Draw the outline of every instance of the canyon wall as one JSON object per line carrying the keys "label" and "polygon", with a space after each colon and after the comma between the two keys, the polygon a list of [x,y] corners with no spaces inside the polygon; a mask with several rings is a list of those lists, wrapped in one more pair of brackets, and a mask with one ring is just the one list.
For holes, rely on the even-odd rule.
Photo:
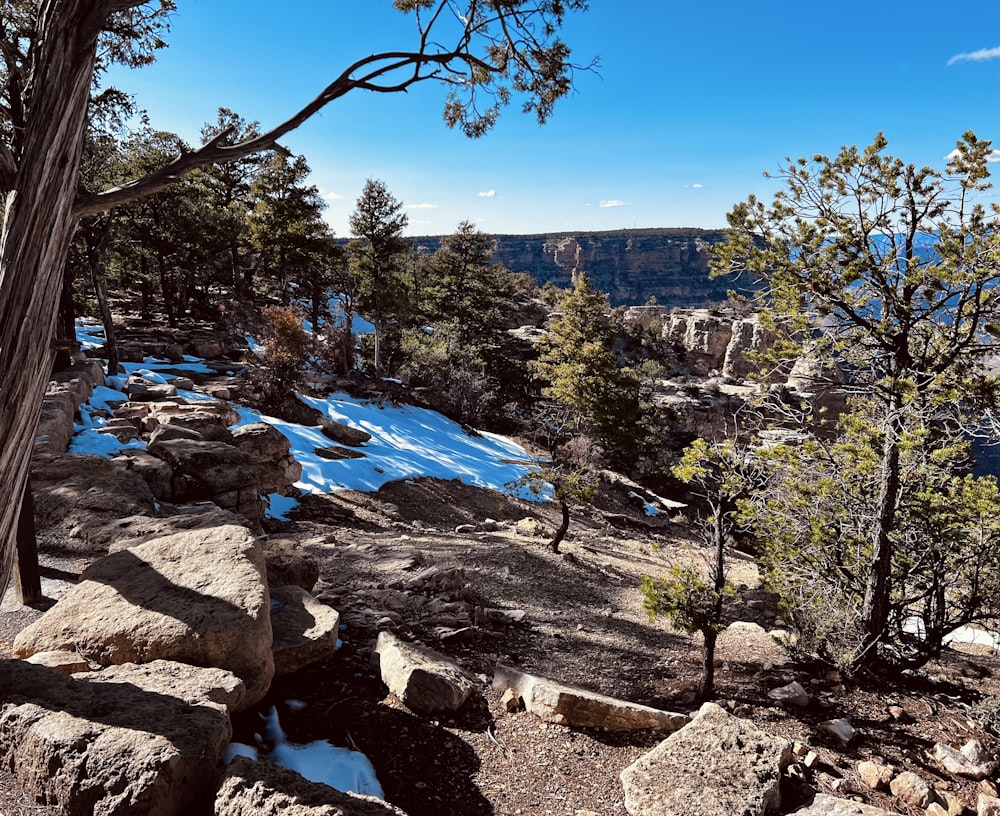
{"label": "canyon wall", "polygon": [[[494,259],[512,271],[529,273],[542,285],[549,282],[561,287],[570,287],[576,274],[586,273],[596,288],[607,293],[613,306],[643,304],[652,296],[662,305],[689,308],[703,307],[724,301],[728,290],[747,291],[746,282],[729,279],[710,279],[709,272],[710,248],[724,239],[723,231],[688,228],[656,228],[602,232],[582,232],[527,235],[495,235],[496,245]],[[414,243],[419,252],[433,252],[440,244],[440,237],[415,238]]]}

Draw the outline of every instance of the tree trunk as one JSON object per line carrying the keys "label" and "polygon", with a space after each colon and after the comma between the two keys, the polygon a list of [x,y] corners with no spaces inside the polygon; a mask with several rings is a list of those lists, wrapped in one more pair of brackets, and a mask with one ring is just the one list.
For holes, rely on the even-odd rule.
{"label": "tree trunk", "polygon": [[30,485],[26,484],[21,502],[17,531],[15,584],[18,601],[24,605],[39,604],[43,599],[40,577],[34,516],[33,496]]}
{"label": "tree trunk", "polygon": [[105,346],[108,358],[107,367],[107,376],[114,376],[118,374],[119,361],[116,335],[111,311],[108,299],[106,275],[104,270],[97,262],[91,262],[90,266],[91,276],[105,333]]}
{"label": "tree trunk", "polygon": [[703,630],[704,641],[703,646],[703,661],[702,674],[696,694],[697,702],[704,702],[710,700],[714,695],[714,663],[718,631],[713,627],[709,627]]}
{"label": "tree trunk", "polygon": [[558,529],[549,546],[554,553],[558,553],[560,544],[567,533],[570,522],[570,508],[568,503],[564,500],[560,500],[560,507],[562,515],[562,521]]}
{"label": "tree trunk", "polygon": [[33,47],[25,111],[24,147],[11,190],[7,192],[0,244],[0,474],[0,591],[8,585],[16,549],[16,527],[41,405],[53,359],[52,345],[65,264],[76,221],[74,210],[86,114],[99,32],[112,7],[110,0],[44,0],[38,14],[38,37]]}
{"label": "tree trunk", "polygon": [[872,537],[871,565],[861,612],[861,620],[864,639],[861,650],[854,660],[854,669],[874,665],[880,658],[879,644],[885,639],[890,609],[892,556],[893,552],[892,541],[901,487],[900,472],[899,427],[893,411],[885,431],[881,472],[881,482],[877,505],[877,518]]}

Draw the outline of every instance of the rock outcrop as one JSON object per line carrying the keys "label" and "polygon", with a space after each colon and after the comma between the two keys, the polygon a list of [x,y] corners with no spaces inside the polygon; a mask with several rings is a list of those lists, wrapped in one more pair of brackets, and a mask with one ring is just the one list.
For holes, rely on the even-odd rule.
{"label": "rock outcrop", "polygon": [[[528,272],[541,286],[550,282],[561,287],[569,287],[577,274],[585,273],[597,289],[609,293],[612,305],[642,304],[654,296],[660,304],[684,307],[701,307],[726,300],[728,290],[739,290],[748,285],[746,281],[709,277],[709,265],[712,246],[724,239],[724,231],[680,228],[649,229],[522,235],[496,235],[493,259],[514,272]],[[414,246],[422,253],[432,254],[441,244],[441,237],[422,237],[414,240]]]}
{"label": "rock outcrop", "polygon": [[83,572],[80,582],[39,619],[18,633],[13,650],[18,658],[56,649],[74,649],[91,662],[104,666],[163,659],[228,670],[242,679],[247,688],[246,706],[254,704],[267,692],[274,672],[269,600],[263,554],[259,543],[246,528],[233,525],[179,533],[116,552],[95,562]]}
{"label": "rock outcrop", "polygon": [[148,666],[124,665],[103,672],[70,677],[21,661],[0,661],[0,688],[5,689],[0,708],[0,763],[11,770],[24,791],[41,804],[50,805],[67,814],[175,816],[191,812],[210,795],[219,764],[232,733],[228,710],[240,706],[243,684],[229,673],[159,661]]}

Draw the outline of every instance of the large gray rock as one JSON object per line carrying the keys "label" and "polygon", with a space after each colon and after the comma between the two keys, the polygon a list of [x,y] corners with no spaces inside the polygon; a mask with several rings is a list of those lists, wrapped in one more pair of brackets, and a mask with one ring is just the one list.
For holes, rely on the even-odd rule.
{"label": "large gray rock", "polygon": [[261,493],[279,493],[285,491],[301,478],[302,466],[291,453],[291,443],[276,427],[263,422],[257,422],[238,427],[232,431],[232,443],[250,458],[255,469],[258,488]]}
{"label": "large gray rock", "polygon": [[894,813],[877,807],[854,801],[842,799],[823,794],[817,794],[812,803],[793,812],[793,816],[895,816]]}
{"label": "large gray rock", "polygon": [[337,443],[351,447],[358,447],[363,445],[371,439],[371,435],[364,430],[356,428],[325,418],[321,422],[321,429],[323,434]]}
{"label": "large gray rock", "polygon": [[677,731],[623,771],[621,777],[625,793],[625,808],[633,816],[689,816],[696,813],[700,816],[759,816],[780,806],[780,779],[782,772],[791,762],[792,742],[765,733],[749,721],[732,716],[716,704],[705,703],[687,726]]}
{"label": "large gray rock", "polygon": [[403,811],[377,798],[338,791],[326,785],[308,780],[299,774],[268,762],[254,761],[244,757],[237,757],[228,767],[216,797],[214,816],[407,816]]}
{"label": "large gray rock", "polygon": [[422,645],[406,643],[390,632],[382,631],[378,637],[374,654],[378,656],[381,678],[391,692],[413,711],[423,713],[432,713],[457,710],[471,697],[479,684],[474,678],[446,657]]}
{"label": "large gray rock", "polygon": [[614,698],[584,689],[559,683],[498,664],[495,671],[493,685],[498,690],[512,689],[522,700],[527,711],[546,721],[573,727],[601,727],[614,731],[645,729],[675,731],[689,723],[689,717]]}
{"label": "large gray rock", "polygon": [[243,687],[239,680],[226,672],[162,662],[141,666],[121,666],[97,674],[69,677],[20,661],[0,661],[0,687],[5,691],[0,706],[0,763],[9,768],[27,795],[70,816],[132,816],[172,816],[190,813],[209,795],[216,778],[217,768],[232,734],[226,703],[238,701]]}
{"label": "large gray rock", "polygon": [[180,427],[198,433],[203,440],[224,442],[231,445],[233,441],[233,435],[224,422],[224,418],[216,412],[201,410],[193,410],[180,413],[162,416],[161,421],[164,425]]}
{"label": "large gray rock", "polygon": [[270,604],[261,547],[245,527],[232,525],[172,534],[102,558],[84,571],[79,582],[57,604],[18,634],[13,649],[18,658],[56,649],[74,649],[90,661],[105,666],[132,662],[142,663],[160,659],[174,660],[199,666],[224,668],[241,678],[247,687],[247,707],[258,701],[268,690],[274,669],[271,648]]}
{"label": "large gray rock", "polygon": [[339,612],[321,603],[300,587],[291,585],[271,588],[271,620],[273,635],[273,650],[275,675],[289,674],[309,665],[329,659],[338,650]]}

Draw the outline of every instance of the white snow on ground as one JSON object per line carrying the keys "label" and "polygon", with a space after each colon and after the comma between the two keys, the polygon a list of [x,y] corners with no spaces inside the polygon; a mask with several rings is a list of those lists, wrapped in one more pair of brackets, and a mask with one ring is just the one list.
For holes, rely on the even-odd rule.
{"label": "white snow on ground", "polygon": [[76,326],[76,339],[80,344],[82,349],[91,349],[103,346],[105,342],[103,325],[98,321],[85,318],[77,319]]}
{"label": "white snow on ground", "polygon": [[[425,477],[459,480],[473,486],[503,490],[526,473],[531,459],[522,447],[502,436],[486,433],[472,437],[456,423],[435,412],[411,406],[380,406],[337,393],[326,399],[303,397],[304,401],[332,420],[367,431],[373,438],[359,450],[366,455],[361,459],[328,460],[317,456],[314,450],[334,445],[317,427],[302,426],[261,414],[249,408],[239,409],[240,425],[261,421],[271,424],[290,440],[292,454],[303,466],[302,480],[295,485],[307,493],[326,493],[344,490],[375,491],[391,480]],[[145,443],[135,440],[123,445],[113,435],[96,432],[107,422],[93,411],[109,408],[109,401],[128,399],[121,390],[128,375],[135,373],[152,382],[167,383],[184,373],[201,374],[213,372],[200,358],[188,357],[180,364],[151,359],[140,363],[122,363],[126,375],[108,378],[108,387],[97,388],[90,402],[81,407],[81,419],[69,451],[110,457],[127,448],[145,448]],[[274,494],[267,497],[270,517],[283,520],[296,505],[296,500]],[[103,343],[101,326],[80,323],[77,330],[77,339],[99,345]],[[214,399],[197,389],[179,391],[179,396],[189,401]],[[524,499],[534,498],[524,491]]]}
{"label": "white snow on ground", "polygon": [[[975,626],[960,626],[943,638],[944,644],[964,643],[987,646],[995,652],[1000,651],[1000,633]],[[922,638],[924,634],[924,626],[921,618],[914,616],[907,619],[902,626],[905,632],[916,634]]]}
{"label": "white snow on ground", "polygon": [[224,760],[227,764],[237,756],[243,756],[256,760],[262,757],[270,760],[283,767],[297,772],[309,780],[327,785],[343,792],[351,792],[377,797],[384,800],[384,793],[371,763],[365,755],[349,749],[334,746],[327,741],[319,740],[304,745],[289,742],[280,725],[276,708],[272,707],[265,719],[267,736],[274,746],[270,752],[262,751],[255,747],[240,743],[232,743],[228,746]]}
{"label": "white snow on ground", "polygon": [[291,423],[244,408],[239,410],[241,420],[237,426],[259,421],[270,423],[289,439],[293,455],[303,466],[302,480],[295,485],[309,493],[328,493],[343,490],[376,491],[389,481],[422,477],[435,477],[447,480],[456,478],[470,485],[500,490],[526,473],[529,456],[521,446],[501,436],[483,433],[478,437],[470,436],[456,423],[433,411],[411,406],[379,406],[353,399],[344,394],[335,394],[326,399],[303,397],[303,401],[329,418],[371,434],[373,439],[357,450],[366,456],[361,459],[326,460],[315,454],[316,449],[335,445],[317,426],[309,427]]}

